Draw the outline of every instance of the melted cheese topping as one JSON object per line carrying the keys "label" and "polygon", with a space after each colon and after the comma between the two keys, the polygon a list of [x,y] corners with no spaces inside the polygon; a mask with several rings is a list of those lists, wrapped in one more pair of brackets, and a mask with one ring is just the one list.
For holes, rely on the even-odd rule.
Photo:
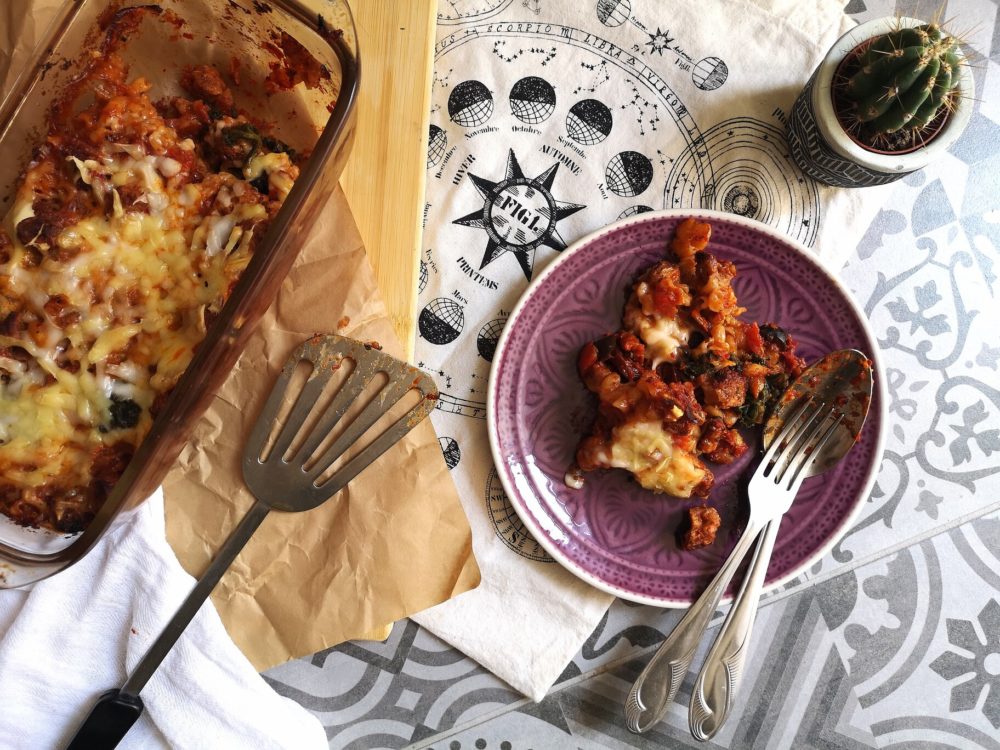
{"label": "melted cheese topping", "polygon": [[680,309],[675,316],[666,316],[657,311],[653,303],[653,293],[648,282],[642,279],[637,284],[626,305],[623,316],[624,327],[640,338],[646,347],[646,354],[654,370],[660,363],[676,361],[680,348],[687,345],[692,329],[692,322]]}
{"label": "melted cheese topping", "polygon": [[[136,446],[151,427],[153,402],[176,384],[205,334],[205,311],[217,312],[251,255],[251,241],[259,224],[268,218],[267,198],[256,193],[247,182],[266,173],[272,196],[284,198],[298,173],[286,153],[256,155],[244,168],[244,180],[227,172],[209,175],[200,183],[188,183],[179,162],[169,156],[147,153],[145,146],[109,143],[102,146],[100,159],[70,159],[100,208],[62,230],[35,266],[28,255],[40,252],[14,239],[9,261],[0,265],[0,299],[16,300],[35,322],[28,334],[0,335],[0,472],[5,484],[29,488],[55,484],[61,488],[88,487],[94,450],[123,440]],[[33,205],[44,170],[53,167],[42,160],[28,170],[2,227],[10,238],[16,238],[19,223],[34,216]],[[140,408],[134,424],[116,424],[113,406],[127,400]],[[32,359],[28,363],[2,354],[5,347],[26,350]],[[139,195],[127,208],[122,199],[123,189]],[[181,149],[194,150],[192,141],[181,141]]]}
{"label": "melted cheese topping", "polygon": [[676,360],[680,348],[687,345],[691,331],[690,326],[680,324],[679,319],[660,316],[646,316],[636,310],[634,315],[626,314],[624,320],[626,327],[637,335],[644,343],[653,368],[664,362],[672,362]]}
{"label": "melted cheese topping", "polygon": [[607,463],[608,467],[625,469],[631,472],[644,488],[682,498],[690,497],[694,489],[708,475],[708,470],[696,455],[676,445],[672,434],[664,430],[659,420],[629,422],[615,427]]}

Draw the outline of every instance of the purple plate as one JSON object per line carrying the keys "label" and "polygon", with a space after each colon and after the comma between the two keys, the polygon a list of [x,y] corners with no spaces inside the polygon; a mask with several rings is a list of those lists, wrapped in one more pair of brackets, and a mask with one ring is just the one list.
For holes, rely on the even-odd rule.
{"label": "purple plate", "polygon": [[781,525],[767,577],[767,588],[776,586],[799,574],[826,553],[850,525],[873,486],[884,439],[884,381],[874,337],[846,289],[802,247],[766,225],[726,213],[710,211],[661,211],[642,215],[611,225],[573,244],[533,282],[515,308],[498,344],[489,387],[488,420],[491,448],[504,489],[526,527],[548,553],[578,577],[599,588],[631,601],[669,607],[687,606],[715,574],[738,538],[746,508],[740,497],[757,451],[751,450],[729,467],[710,465],[717,479],[708,502],[719,509],[723,522],[715,545],[693,552],[679,550],[675,532],[693,501],[653,494],[640,488],[623,470],[589,473],[583,490],[568,489],[563,480],[582,434],[588,429],[595,412],[594,396],[585,390],[576,372],[576,357],[583,343],[620,327],[626,289],[641,271],[664,257],[677,224],[688,215],[712,223],[710,252],[735,262],[739,273],[733,283],[747,320],[778,323],[797,339],[800,353],[809,363],[836,349],[857,348],[874,361],[876,390],[861,440],[833,470],[807,480]]}

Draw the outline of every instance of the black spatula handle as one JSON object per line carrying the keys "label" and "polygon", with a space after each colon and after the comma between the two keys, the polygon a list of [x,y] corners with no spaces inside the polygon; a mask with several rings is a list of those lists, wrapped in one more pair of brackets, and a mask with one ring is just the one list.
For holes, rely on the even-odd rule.
{"label": "black spatula handle", "polygon": [[102,695],[68,746],[65,750],[114,750],[143,712],[144,707],[140,697],[124,694],[118,689],[112,689]]}
{"label": "black spatula handle", "polygon": [[115,689],[104,693],[66,750],[113,750],[143,712],[143,704],[138,695],[221,577],[269,512],[270,507],[257,500],[228,538],[212,563],[199,580],[176,612],[147,651],[121,689]]}

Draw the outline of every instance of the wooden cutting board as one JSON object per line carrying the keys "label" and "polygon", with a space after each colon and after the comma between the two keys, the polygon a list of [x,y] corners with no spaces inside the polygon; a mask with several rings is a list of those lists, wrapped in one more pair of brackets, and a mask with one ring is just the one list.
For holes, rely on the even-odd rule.
{"label": "wooden cutting board", "polygon": [[422,219],[437,0],[350,0],[359,34],[361,78],[357,129],[352,153],[341,180],[394,326],[404,345],[408,357],[412,359],[416,319],[417,278],[421,243]]}
{"label": "wooden cutting board", "polygon": [[[350,0],[359,36],[362,77],[358,107],[358,124],[351,157],[340,180],[364,242],[393,325],[405,348],[407,357],[412,359],[416,324],[417,278],[421,245],[422,219],[437,0]],[[391,623],[364,636],[362,640],[385,640],[391,631]]]}

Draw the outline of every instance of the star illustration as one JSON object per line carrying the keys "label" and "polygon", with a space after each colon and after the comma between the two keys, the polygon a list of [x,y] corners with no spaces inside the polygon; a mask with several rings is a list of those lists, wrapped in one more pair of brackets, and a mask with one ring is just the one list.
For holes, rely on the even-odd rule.
{"label": "star illustration", "polygon": [[662,56],[663,52],[670,49],[669,44],[675,39],[669,36],[669,30],[662,32],[658,26],[655,34],[648,34],[649,40],[645,45],[651,47],[651,52],[656,52]]}
{"label": "star illustration", "polygon": [[536,177],[530,178],[525,176],[512,149],[510,149],[504,177],[496,182],[470,173],[469,177],[484,201],[482,207],[454,221],[455,224],[481,229],[487,233],[488,239],[480,270],[507,253],[513,254],[529,281],[532,277],[535,248],[543,244],[557,251],[565,249],[567,245],[556,227],[557,222],[583,209],[584,205],[557,201],[551,191],[559,164],[554,164]]}

